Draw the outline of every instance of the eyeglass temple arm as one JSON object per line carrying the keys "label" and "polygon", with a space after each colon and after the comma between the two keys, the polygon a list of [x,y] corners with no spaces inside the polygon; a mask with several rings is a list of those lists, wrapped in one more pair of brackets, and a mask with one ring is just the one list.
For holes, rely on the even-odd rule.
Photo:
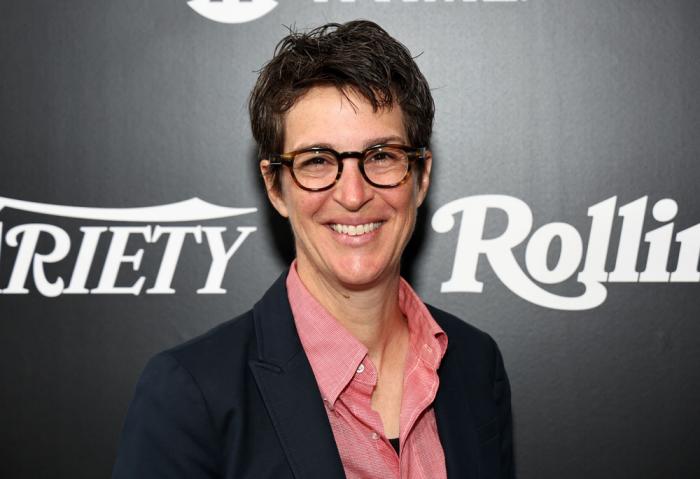
{"label": "eyeglass temple arm", "polygon": [[283,165],[292,166],[293,160],[290,155],[278,154],[272,154],[269,158],[269,162],[270,166],[279,166]]}

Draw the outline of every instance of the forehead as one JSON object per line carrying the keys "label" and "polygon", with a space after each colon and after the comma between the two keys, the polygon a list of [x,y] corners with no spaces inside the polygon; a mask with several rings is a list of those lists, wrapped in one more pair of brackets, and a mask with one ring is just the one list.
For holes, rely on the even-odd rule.
{"label": "forehead", "polygon": [[385,139],[389,139],[393,142],[408,143],[402,110],[397,103],[390,108],[381,108],[376,111],[365,97],[350,88],[344,92],[333,86],[318,86],[312,88],[295,103],[286,114],[284,120],[284,151],[290,151],[313,146],[324,146],[333,148],[339,151],[360,150],[378,143]]}

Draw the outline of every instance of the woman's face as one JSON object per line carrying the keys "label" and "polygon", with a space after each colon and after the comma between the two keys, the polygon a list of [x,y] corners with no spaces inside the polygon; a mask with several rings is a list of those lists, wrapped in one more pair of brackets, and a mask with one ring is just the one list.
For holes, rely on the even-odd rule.
{"label": "woman's face", "polygon": [[[417,208],[425,198],[429,182],[431,156],[427,153],[424,176],[420,181],[413,174],[411,180],[395,188],[385,189],[375,188],[366,182],[359,171],[356,158],[346,158],[341,178],[330,190],[319,192],[305,191],[295,185],[288,169],[283,168],[279,191],[274,191],[268,181],[268,193],[273,204],[279,213],[289,218],[294,234],[299,275],[306,281],[322,280],[328,284],[338,284],[346,288],[355,289],[372,286],[399,273],[400,257],[414,229]],[[363,97],[348,90],[353,105],[334,87],[314,87],[288,111],[284,126],[284,152],[316,146],[329,147],[339,152],[358,151],[380,143],[408,144],[402,112],[399,106],[374,112],[370,103]],[[366,225],[372,231],[354,235],[338,232],[344,226]],[[265,174],[267,162],[261,162],[261,168]]]}

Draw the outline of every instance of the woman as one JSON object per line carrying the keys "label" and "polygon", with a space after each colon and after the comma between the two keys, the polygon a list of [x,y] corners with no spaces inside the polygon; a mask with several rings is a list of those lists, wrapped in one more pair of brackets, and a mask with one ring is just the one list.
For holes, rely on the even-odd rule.
{"label": "woman", "polygon": [[434,108],[428,85],[406,48],[370,21],[325,25],[306,34],[292,33],[280,42],[273,58],[262,70],[249,101],[253,134],[259,146],[261,171],[272,206],[291,223],[297,259],[251,311],[202,336],[153,358],[144,371],[129,410],[114,471],[114,478],[425,478],[513,478],[509,387],[498,348],[490,337],[445,312],[424,305],[400,275],[401,256],[414,229],[417,211],[429,187],[432,156],[429,147]]}

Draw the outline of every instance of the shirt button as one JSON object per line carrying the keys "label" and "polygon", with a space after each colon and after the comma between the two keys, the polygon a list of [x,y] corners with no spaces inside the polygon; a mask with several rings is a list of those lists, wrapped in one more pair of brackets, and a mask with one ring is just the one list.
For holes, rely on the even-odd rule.
{"label": "shirt button", "polygon": [[360,364],[356,371],[359,374],[363,372],[365,368],[366,367],[362,364]]}
{"label": "shirt button", "polygon": [[373,440],[377,440],[379,437],[379,435],[375,432],[373,432],[371,437],[372,437]]}

